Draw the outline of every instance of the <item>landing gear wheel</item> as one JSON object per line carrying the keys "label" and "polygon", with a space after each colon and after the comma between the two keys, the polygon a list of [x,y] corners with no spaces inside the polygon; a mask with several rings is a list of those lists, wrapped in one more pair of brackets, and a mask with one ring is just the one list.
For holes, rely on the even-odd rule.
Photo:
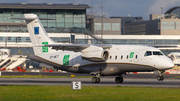
{"label": "landing gear wheel", "polygon": [[99,83],[100,82],[100,78],[96,77],[93,77],[92,80],[93,83]]}
{"label": "landing gear wheel", "polygon": [[92,80],[93,83],[96,83],[97,79],[96,77],[93,77]]}
{"label": "landing gear wheel", "polygon": [[123,77],[116,77],[115,80],[116,83],[122,83],[123,81]]}
{"label": "landing gear wheel", "polygon": [[97,77],[97,79],[96,83],[99,83],[100,82],[100,78]]}
{"label": "landing gear wheel", "polygon": [[159,81],[161,81],[161,76],[158,76],[157,79]]}
{"label": "landing gear wheel", "polygon": [[161,81],[165,80],[164,79],[163,75],[162,77],[161,75]]}
{"label": "landing gear wheel", "polygon": [[157,79],[159,81],[163,81],[164,79],[164,77],[162,76],[158,76]]}

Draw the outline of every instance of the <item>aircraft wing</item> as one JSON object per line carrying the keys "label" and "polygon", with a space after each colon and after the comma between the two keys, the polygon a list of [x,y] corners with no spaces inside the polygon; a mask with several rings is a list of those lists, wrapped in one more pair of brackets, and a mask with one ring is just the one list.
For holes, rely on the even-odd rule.
{"label": "aircraft wing", "polygon": [[[59,50],[64,50],[73,51],[77,52],[89,47],[89,46],[93,45],[91,46],[96,46],[100,47],[104,49],[110,48],[113,46],[110,44],[42,44],[44,45],[40,44],[38,45],[36,44],[32,46],[37,47],[42,47],[43,46],[52,47],[52,49]],[[173,47],[171,48],[176,47],[180,47],[180,45],[148,45],[150,46],[158,48],[164,48],[162,47],[166,48],[164,47],[168,48],[166,47],[170,48]]]}
{"label": "aircraft wing", "polygon": [[42,45],[34,45],[32,46],[39,47],[43,46],[52,47],[52,49],[59,50],[64,50],[73,51],[77,52],[89,47],[89,46],[93,45],[91,46],[97,46],[102,48],[105,49],[112,47],[112,45],[108,44],[42,44],[44,45],[40,44]]}
{"label": "aircraft wing", "polygon": [[180,47],[180,45],[150,45],[150,46],[158,48],[167,47],[165,48],[170,47],[168,48],[175,47]]}

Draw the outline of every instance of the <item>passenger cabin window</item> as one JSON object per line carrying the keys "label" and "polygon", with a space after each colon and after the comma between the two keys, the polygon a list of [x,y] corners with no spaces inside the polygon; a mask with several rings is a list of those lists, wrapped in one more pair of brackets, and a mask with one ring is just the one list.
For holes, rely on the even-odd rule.
{"label": "passenger cabin window", "polygon": [[136,60],[138,57],[138,55],[136,55]]}
{"label": "passenger cabin window", "polygon": [[110,60],[112,57],[113,56],[110,56]]}
{"label": "passenger cabin window", "polygon": [[123,55],[121,55],[121,59],[123,59]]}
{"label": "passenger cabin window", "polygon": [[144,56],[148,56],[152,55],[152,52],[150,51],[146,51],[146,52]]}
{"label": "passenger cabin window", "polygon": [[117,59],[117,56],[115,56],[115,59]]}
{"label": "passenger cabin window", "polygon": [[128,56],[127,54],[127,58],[128,60]]}
{"label": "passenger cabin window", "polygon": [[153,51],[153,55],[163,55],[163,53],[159,51]]}

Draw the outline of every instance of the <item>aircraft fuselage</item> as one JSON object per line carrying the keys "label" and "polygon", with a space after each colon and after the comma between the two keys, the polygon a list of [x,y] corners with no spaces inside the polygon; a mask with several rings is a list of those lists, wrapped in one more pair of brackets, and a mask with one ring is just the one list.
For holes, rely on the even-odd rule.
{"label": "aircraft fuselage", "polygon": [[[137,45],[113,45],[112,48],[106,49],[109,53],[109,57],[108,57],[107,61],[101,62],[92,62],[85,59],[81,57],[82,52],[64,51],[58,51],[53,53],[49,53],[41,55],[31,56],[29,58],[33,59],[40,62],[53,66],[55,68],[71,72],[84,73],[88,73],[97,72],[101,71],[103,75],[116,75],[121,74],[127,72],[138,72],[160,70],[165,70],[171,67],[173,67],[173,63],[169,58],[164,55],[153,54],[153,52],[160,52],[160,50],[156,48],[147,46]],[[144,56],[147,51],[152,53],[152,55]]]}

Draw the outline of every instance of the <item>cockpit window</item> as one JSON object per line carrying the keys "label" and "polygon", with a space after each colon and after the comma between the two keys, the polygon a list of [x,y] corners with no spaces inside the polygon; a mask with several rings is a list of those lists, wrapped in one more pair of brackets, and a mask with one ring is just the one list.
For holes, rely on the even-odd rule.
{"label": "cockpit window", "polygon": [[153,55],[163,55],[163,53],[159,51],[153,51]]}
{"label": "cockpit window", "polygon": [[150,51],[146,51],[146,52],[144,56],[148,56],[152,55],[152,52]]}

